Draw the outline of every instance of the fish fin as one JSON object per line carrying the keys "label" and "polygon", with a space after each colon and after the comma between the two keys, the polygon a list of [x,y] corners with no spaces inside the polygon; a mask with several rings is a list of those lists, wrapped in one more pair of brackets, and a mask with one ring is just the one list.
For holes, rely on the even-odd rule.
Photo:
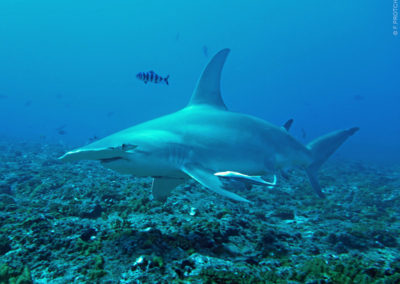
{"label": "fish fin", "polygon": [[314,191],[320,198],[324,198],[326,197],[322,190],[318,180],[317,174],[317,170],[309,167],[309,168],[306,169],[307,174],[311,185],[314,190]]}
{"label": "fish fin", "polygon": [[163,177],[155,177],[157,178],[153,178],[152,189],[152,193],[154,198],[159,201],[165,201],[170,194],[173,189],[184,182],[184,179],[171,178]]}
{"label": "fish fin", "polygon": [[213,174],[217,176],[222,179],[239,181],[242,182],[247,185],[256,185],[271,186],[275,186],[276,184],[276,176],[275,174],[272,182],[268,182],[265,180],[260,176],[251,176],[231,171],[228,171],[224,172],[218,172]]}
{"label": "fish fin", "polygon": [[169,80],[168,82],[169,76],[168,74],[164,79],[165,82],[168,86],[169,84]]}
{"label": "fish fin", "polygon": [[189,102],[189,106],[194,105],[201,105],[203,104],[226,110],[227,109],[222,99],[220,89],[220,82],[222,69],[230,50],[226,48],[220,51],[210,60],[208,64],[203,71],[200,77],[196,87]]}
{"label": "fish fin", "polygon": [[292,125],[293,121],[293,119],[289,119],[289,120],[285,122],[285,123],[282,127],[287,131],[289,131]]}
{"label": "fish fin", "polygon": [[211,170],[205,168],[200,165],[192,163],[183,165],[182,171],[191,177],[210,190],[215,192],[221,195],[232,199],[238,201],[247,202],[251,202],[246,199],[234,193],[224,189],[224,185],[218,176],[215,176]]}
{"label": "fish fin", "polygon": [[322,197],[324,196],[321,190],[317,177],[317,173],[320,168],[325,161],[352,135],[360,129],[358,127],[354,127],[346,130],[341,130],[333,132],[318,138],[309,143],[307,147],[311,153],[313,160],[306,170],[312,187],[319,196]]}
{"label": "fish fin", "polygon": [[147,72],[152,73],[154,74],[155,72],[152,70],[151,70]]}
{"label": "fish fin", "polygon": [[309,143],[307,147],[311,152],[313,159],[313,163],[309,166],[319,169],[322,164],[352,135],[359,130],[358,126],[347,130],[341,130],[333,132],[318,138]]}

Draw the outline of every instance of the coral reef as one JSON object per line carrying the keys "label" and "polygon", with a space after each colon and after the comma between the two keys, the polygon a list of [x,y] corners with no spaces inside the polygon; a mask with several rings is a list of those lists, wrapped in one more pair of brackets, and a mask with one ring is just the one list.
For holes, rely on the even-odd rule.
{"label": "coral reef", "polygon": [[258,187],[239,193],[254,203],[250,204],[233,202],[210,193],[192,181],[175,189],[165,203],[153,200],[151,194],[151,179],[120,175],[104,168],[96,162],[81,162],[73,164],[62,164],[56,158],[67,149],[62,145],[48,145],[28,143],[4,143],[0,148],[0,283],[70,283],[74,282],[103,283],[311,283],[400,283],[399,237],[400,227],[400,166],[387,167],[367,165],[352,161],[332,161],[321,171],[321,182],[328,197],[324,201],[315,196],[303,172],[294,172],[289,180],[281,179],[279,185],[273,189]]}

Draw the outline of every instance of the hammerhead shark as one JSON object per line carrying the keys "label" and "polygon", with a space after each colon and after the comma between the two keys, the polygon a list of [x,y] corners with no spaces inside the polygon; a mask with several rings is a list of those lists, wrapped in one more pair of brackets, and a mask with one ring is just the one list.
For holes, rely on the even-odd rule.
{"label": "hammerhead shark", "polygon": [[179,111],[130,127],[85,146],[68,152],[59,158],[63,161],[98,160],[104,166],[124,174],[131,174],[138,177],[153,177],[152,192],[156,200],[165,200],[174,188],[191,178],[210,190],[237,201],[250,202],[236,193],[240,189],[249,189],[253,185],[258,185],[272,187],[276,185],[277,178],[289,168],[298,168],[306,171],[312,187],[320,197],[325,197],[317,178],[317,173],[321,166],[344,142],[348,137],[359,131],[357,127],[333,132],[319,138],[304,146],[288,133],[293,120],[290,120],[282,126],[276,126],[264,120],[248,115],[229,111],[222,100],[220,88],[221,73],[230,49],[224,49],[215,54],[203,71],[188,105]]}

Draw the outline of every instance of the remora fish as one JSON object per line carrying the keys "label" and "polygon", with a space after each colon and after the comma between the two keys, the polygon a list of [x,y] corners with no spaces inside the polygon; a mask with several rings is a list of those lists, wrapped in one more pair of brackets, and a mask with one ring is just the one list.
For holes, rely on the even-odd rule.
{"label": "remora fish", "polygon": [[164,78],[160,76],[153,71],[148,71],[150,72],[139,72],[136,76],[138,79],[142,81],[146,84],[149,82],[155,83],[157,83],[155,84],[164,82],[168,85],[169,85],[168,78],[169,80],[169,75],[168,75],[165,77]]}
{"label": "remora fish", "polygon": [[[296,167],[305,170],[315,191],[320,197],[324,197],[317,178],[317,173],[322,164],[352,135],[357,131],[357,127],[333,132],[319,138],[304,146],[288,133],[291,122],[287,122],[283,127],[276,126],[261,119],[248,115],[228,111],[221,97],[220,88],[220,77],[229,49],[223,49],[214,56],[203,71],[188,105],[177,112],[154,119],[126,129],[85,146],[66,153],[60,159],[64,161],[97,160],[107,167],[122,173],[153,177],[152,191],[155,199],[164,200],[174,188],[189,178],[193,178],[205,187],[217,193],[235,200],[249,202],[246,199],[229,190],[237,188],[247,188],[251,184],[272,185],[276,183],[275,173],[284,172],[285,168]],[[264,183],[266,175],[275,177],[268,182]]]}

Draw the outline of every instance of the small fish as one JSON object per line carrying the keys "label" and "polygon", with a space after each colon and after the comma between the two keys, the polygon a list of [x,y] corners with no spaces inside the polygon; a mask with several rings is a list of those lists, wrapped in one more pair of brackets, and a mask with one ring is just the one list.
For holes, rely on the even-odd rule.
{"label": "small fish", "polygon": [[169,75],[168,75],[165,77],[164,78],[160,76],[153,71],[148,71],[150,72],[139,72],[136,76],[138,79],[142,81],[146,84],[150,81],[150,82],[155,83],[160,83],[164,82],[168,85],[169,85],[168,78],[169,80]]}
{"label": "small fish", "polygon": [[64,135],[68,133],[65,131],[65,129],[66,125],[63,125],[57,128],[56,129],[56,130],[59,135]]}

